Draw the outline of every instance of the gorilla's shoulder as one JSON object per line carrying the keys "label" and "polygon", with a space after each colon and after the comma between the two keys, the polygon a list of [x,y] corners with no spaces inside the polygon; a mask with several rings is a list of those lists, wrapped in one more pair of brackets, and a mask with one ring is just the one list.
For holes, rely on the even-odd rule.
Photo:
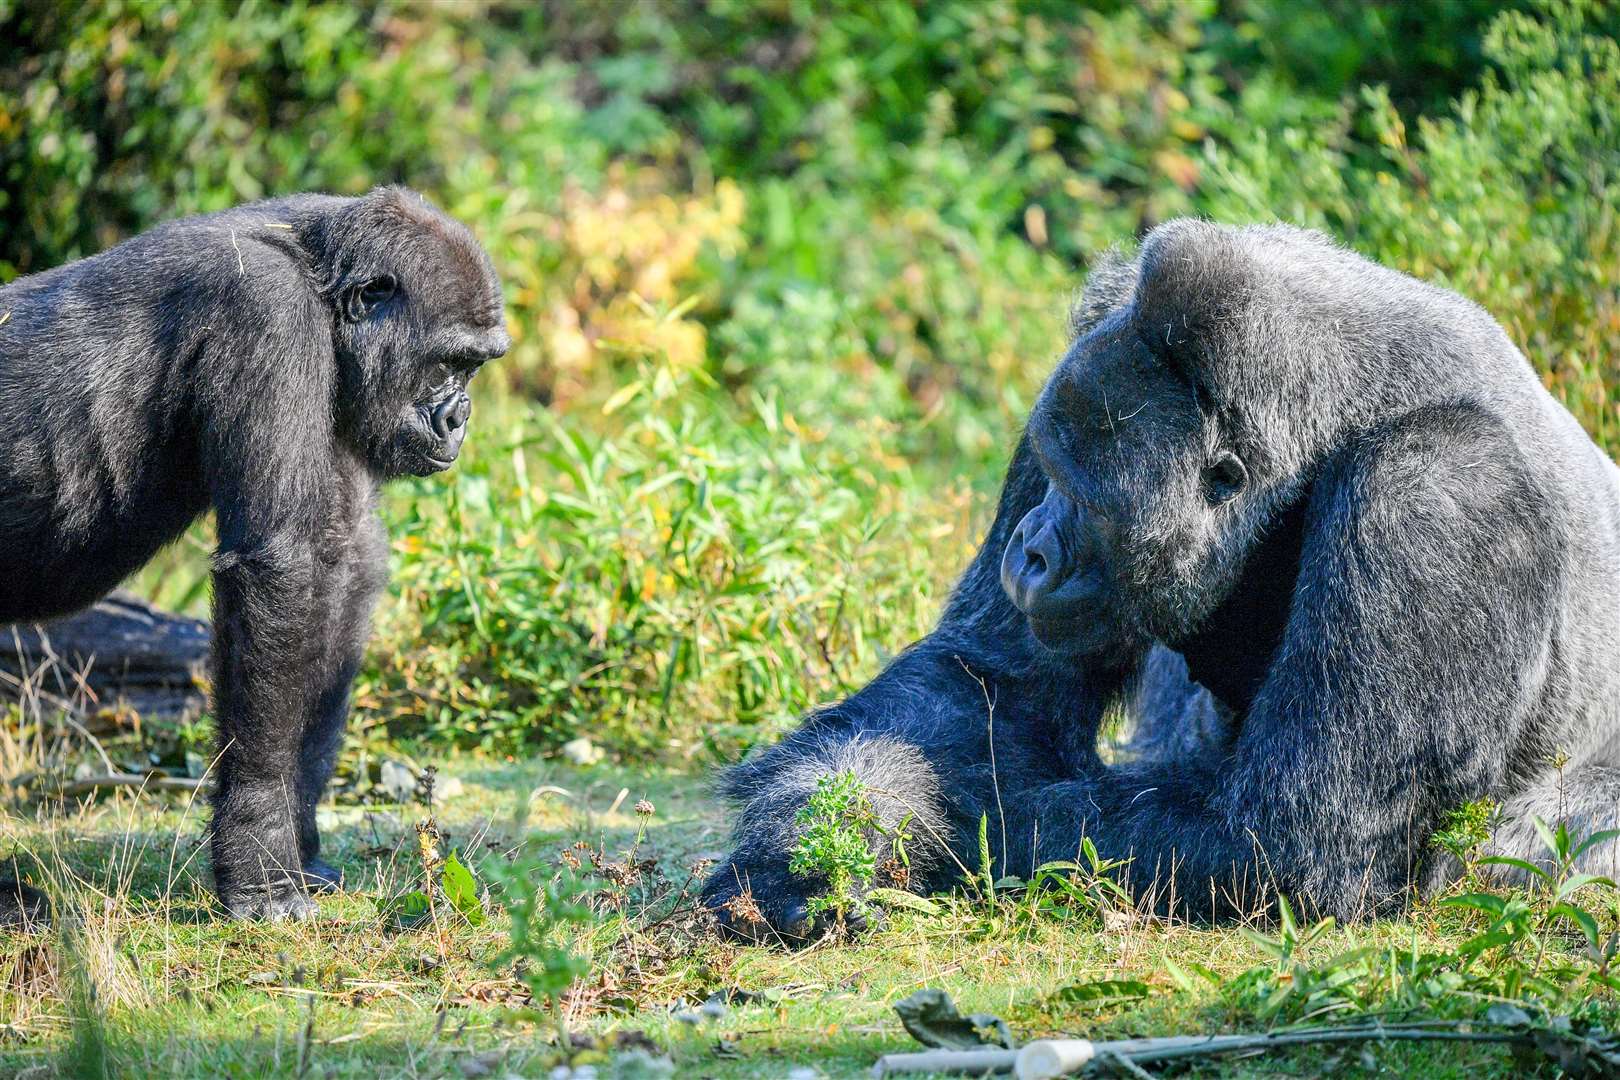
{"label": "gorilla's shoulder", "polygon": [[1529,482],[1528,460],[1509,420],[1487,404],[1467,397],[1450,401],[1426,403],[1384,419],[1352,437],[1334,458],[1361,462],[1366,481],[1379,488],[1409,492],[1433,492],[1454,504],[1493,503],[1498,496],[1511,492],[1517,502],[1545,502]]}
{"label": "gorilla's shoulder", "polygon": [[[138,306],[158,306],[171,311],[179,301],[190,315],[224,302],[236,310],[270,309],[285,303],[291,295],[308,293],[314,280],[314,267],[305,244],[293,228],[293,211],[309,197],[268,201],[167,222],[96,255],[47,272],[73,294],[98,298],[129,295]],[[136,295],[131,287],[133,282],[148,282],[153,287]]]}

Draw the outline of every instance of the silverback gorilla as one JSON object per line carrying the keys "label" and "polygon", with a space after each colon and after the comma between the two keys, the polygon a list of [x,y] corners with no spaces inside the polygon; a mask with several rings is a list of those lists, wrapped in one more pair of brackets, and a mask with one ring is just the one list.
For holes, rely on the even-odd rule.
{"label": "silverback gorilla", "polygon": [[500,286],[488,257],[466,229],[405,189],[383,188],[357,199],[304,194],[165,224],[95,257],[15,281],[0,296],[0,622],[42,619],[71,611],[97,600],[210,508],[216,516],[214,696],[221,746],[211,836],[216,891],[233,917],[306,918],[316,911],[307,889],[336,885],[337,873],[320,859],[314,807],[331,775],[373,606],[386,574],[386,539],[374,507],[379,481],[406,474],[427,475],[449,467],[458,455],[469,419],[468,379],[508,347]]}
{"label": "silverback gorilla", "polygon": [[[848,701],[811,714],[793,735],[730,770],[722,789],[741,805],[733,851],[708,881],[705,898],[728,930],[751,937],[808,935],[804,901],[824,884],[788,872],[795,813],[820,774],[851,769],[868,784],[879,819],[890,827],[911,814],[914,885],[937,889],[976,866],[979,817],[986,814],[996,873],[1024,876],[1045,860],[1072,859],[1087,835],[1104,856],[1131,860],[1124,876],[1141,903],[1164,913],[1213,919],[1264,908],[1273,890],[1341,919],[1385,912],[1444,878],[1429,838],[1448,811],[1487,795],[1503,804],[1491,843],[1499,853],[1541,859],[1530,818],[1566,818],[1581,833],[1620,823],[1620,473],[1553,398],[1492,318],[1459,296],[1373,264],[1305,230],[1174,221],[1149,233],[1135,259],[1110,258],[1094,271],[1073,319],[1074,341],[1039,398],[1011,463],[992,528],[934,631]],[[1105,765],[1096,748],[1099,721],[1119,702],[1138,730],[1128,756]],[[1587,854],[1608,871],[1612,844]],[[747,889],[756,905],[729,902]]]}

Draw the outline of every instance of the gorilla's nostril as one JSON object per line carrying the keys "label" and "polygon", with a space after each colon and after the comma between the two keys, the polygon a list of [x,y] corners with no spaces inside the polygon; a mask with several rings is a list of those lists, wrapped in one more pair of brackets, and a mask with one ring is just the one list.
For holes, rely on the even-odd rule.
{"label": "gorilla's nostril", "polygon": [[453,430],[459,429],[465,425],[470,415],[470,402],[464,397],[459,399],[453,408],[447,420],[449,428]]}
{"label": "gorilla's nostril", "polygon": [[470,415],[470,400],[463,394],[438,403],[433,409],[431,415],[431,425],[435,435],[441,439],[445,439],[465,425]]}

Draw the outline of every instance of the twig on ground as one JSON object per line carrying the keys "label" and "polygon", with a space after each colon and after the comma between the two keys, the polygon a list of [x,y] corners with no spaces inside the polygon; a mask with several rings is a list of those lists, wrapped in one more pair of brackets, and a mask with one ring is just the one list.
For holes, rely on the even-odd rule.
{"label": "twig on ground", "polygon": [[87,777],[66,783],[53,793],[56,797],[69,798],[103,789],[126,787],[144,788],[149,790],[190,791],[200,790],[207,782],[203,779],[179,777],[155,774],[114,773]]}
{"label": "twig on ground", "polygon": [[1374,1041],[1443,1041],[1534,1045],[1531,1031],[1510,1028],[1496,1031],[1460,1030],[1461,1024],[1442,1028],[1430,1023],[1395,1026],[1363,1025],[1250,1034],[1174,1036],[1092,1042],[1084,1039],[1053,1039],[1033,1041],[1017,1051],[990,1048],[966,1050],[936,1050],[885,1055],[873,1066],[874,1077],[935,1072],[969,1075],[1016,1072],[1017,1080],[1045,1080],[1079,1073],[1091,1062],[1108,1060],[1130,1066],[1316,1044]]}

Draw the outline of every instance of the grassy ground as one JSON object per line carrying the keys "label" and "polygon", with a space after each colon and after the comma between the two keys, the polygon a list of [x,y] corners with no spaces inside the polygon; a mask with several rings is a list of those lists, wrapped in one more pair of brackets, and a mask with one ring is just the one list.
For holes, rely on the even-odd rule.
{"label": "grassy ground", "polygon": [[[499,913],[477,928],[448,913],[436,929],[396,932],[379,916],[376,902],[418,882],[415,827],[420,806],[338,805],[321,811],[330,848],[349,878],[349,893],[323,901],[320,920],[301,926],[238,925],[215,919],[204,887],[201,807],[184,798],[124,793],[55,818],[0,817],[8,847],[35,852],[75,915],[48,936],[0,935],[0,1075],[261,1076],[543,1076],[559,1061],[547,1024],[523,1013],[525,990],[496,958],[507,942],[506,920]],[[559,767],[468,757],[443,765],[463,786],[435,812],[449,845],[490,861],[528,838],[559,851],[581,842],[617,853],[636,841],[638,799],[655,804],[636,856],[656,860],[643,888],[624,894],[624,912],[582,934],[594,967],[568,1002],[569,1028],[594,1039],[581,1061],[610,1059],[614,1047],[653,1044],[674,1059],[677,1076],[785,1076],[799,1066],[829,1077],[864,1076],[878,1053],[912,1046],[890,1006],[922,986],[944,987],[965,1007],[1003,1015],[1021,1036],[1057,1031],[1117,1036],[1250,1029],[1262,1026],[1242,974],[1275,961],[1261,939],[1246,933],[1032,915],[1021,901],[945,900],[933,914],[894,912],[880,933],[796,952],[723,945],[687,914],[689,868],[724,845],[723,816],[694,776]],[[1310,1051],[1220,1065],[1222,1075],[1305,1075],[1349,1071],[1469,1077],[1518,1075],[1505,1050],[1446,1045]],[[1406,920],[1328,933],[1299,950],[1299,958],[1316,965],[1354,948],[1388,947],[1398,954],[1452,950],[1470,934],[1469,922],[1453,909],[1423,908]],[[1110,1005],[1063,1004],[1053,992],[1105,979],[1140,980],[1148,996]],[[737,1001],[721,1015],[689,1023],[677,1015],[719,992]],[[1177,976],[1201,965],[1220,981],[1184,990]],[[1366,986],[1365,1010],[1397,988]],[[1351,1007],[1328,995],[1319,1019]],[[1467,1009],[1472,991],[1459,985],[1453,1004]],[[1266,978],[1265,992],[1306,975]]]}

